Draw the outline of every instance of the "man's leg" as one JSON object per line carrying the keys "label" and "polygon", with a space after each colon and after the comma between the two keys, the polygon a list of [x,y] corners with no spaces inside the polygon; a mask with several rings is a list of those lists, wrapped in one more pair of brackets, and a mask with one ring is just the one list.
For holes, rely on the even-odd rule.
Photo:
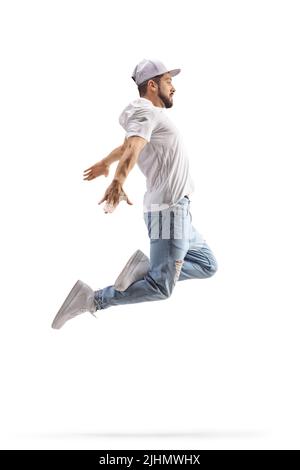
{"label": "man's leg", "polygon": [[[189,221],[187,206],[187,199],[176,206],[175,213],[171,218],[169,210],[152,213],[146,213],[150,215],[151,223],[148,227],[148,233],[150,240],[150,270],[144,275],[143,279],[137,281],[130,285],[125,291],[121,292],[115,289],[112,285],[95,291],[95,302],[98,309],[105,309],[113,305],[117,305],[159,300],[167,299],[170,296],[179,277],[184,258],[189,247],[189,237],[179,235],[179,228]],[[168,228],[168,221],[170,224]]]}
{"label": "man's leg", "polygon": [[178,281],[197,278],[201,279],[210,277],[215,274],[218,268],[218,264],[216,259],[211,249],[208,245],[206,241],[200,233],[191,225],[191,232],[190,243],[189,248],[185,256],[184,261]]}
{"label": "man's leg", "polygon": [[179,272],[178,258],[183,260],[186,250],[182,250],[178,254],[178,248],[174,249],[170,240],[160,240],[150,240],[150,270],[145,274],[144,278],[131,284],[126,290],[122,292],[117,290],[112,286],[108,286],[95,292],[95,300],[97,309],[105,309],[113,305],[117,305],[135,303],[149,301],[162,300],[168,298],[171,294],[178,278]]}

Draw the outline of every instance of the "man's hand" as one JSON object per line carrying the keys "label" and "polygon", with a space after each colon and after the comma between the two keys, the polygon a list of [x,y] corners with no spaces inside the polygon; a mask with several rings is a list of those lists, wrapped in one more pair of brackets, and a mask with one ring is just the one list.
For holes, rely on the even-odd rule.
{"label": "man's hand", "polygon": [[91,180],[101,175],[108,176],[109,172],[109,168],[112,163],[120,159],[126,148],[127,144],[127,140],[125,137],[123,144],[111,151],[109,155],[89,168],[84,171],[84,180]]}
{"label": "man's hand", "polygon": [[109,208],[111,208],[111,211],[115,209],[118,204],[119,204],[120,200],[125,199],[128,204],[133,205],[133,204],[128,198],[121,185],[118,181],[114,179],[110,185],[108,187],[105,192],[104,197],[97,203],[100,204],[105,201],[106,201],[105,213],[110,212]]}
{"label": "man's hand", "polygon": [[84,180],[91,180],[101,175],[103,175],[107,177],[109,173],[109,167],[110,165],[103,160],[101,160],[89,168],[85,170],[84,171]]}

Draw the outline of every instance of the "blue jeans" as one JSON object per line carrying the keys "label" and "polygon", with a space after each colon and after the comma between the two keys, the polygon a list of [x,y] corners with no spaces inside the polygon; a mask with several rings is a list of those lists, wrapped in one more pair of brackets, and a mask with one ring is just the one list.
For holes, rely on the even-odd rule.
{"label": "blue jeans", "polygon": [[202,235],[194,228],[190,211],[190,200],[185,196],[174,205],[168,209],[157,211],[144,212],[144,220],[147,228],[150,241],[150,269],[144,278],[133,283],[124,292],[116,291],[112,285],[95,291],[95,301],[97,310],[104,309],[116,305],[135,303],[167,299],[171,295],[177,281],[192,279],[201,279],[210,277],[218,270],[217,261]]}

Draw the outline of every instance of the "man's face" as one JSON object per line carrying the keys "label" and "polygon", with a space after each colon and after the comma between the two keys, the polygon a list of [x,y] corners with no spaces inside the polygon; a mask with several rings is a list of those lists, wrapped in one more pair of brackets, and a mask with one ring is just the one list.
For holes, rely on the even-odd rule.
{"label": "man's face", "polygon": [[161,78],[160,83],[158,86],[158,96],[162,101],[164,104],[166,108],[171,108],[173,105],[173,95],[175,91],[175,89],[172,83],[172,77],[170,73],[165,73]]}

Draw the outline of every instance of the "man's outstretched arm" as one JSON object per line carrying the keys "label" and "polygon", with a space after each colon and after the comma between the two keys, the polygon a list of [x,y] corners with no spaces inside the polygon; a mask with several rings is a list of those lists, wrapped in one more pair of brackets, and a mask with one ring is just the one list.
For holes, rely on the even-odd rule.
{"label": "man's outstretched arm", "polygon": [[122,187],[129,173],[132,169],[138,160],[141,151],[147,143],[147,140],[142,137],[138,136],[132,136],[127,139],[127,144],[125,149],[120,159],[117,167],[115,173],[114,178],[112,182],[107,189],[103,198],[98,204],[100,204],[106,200],[108,204],[112,204],[114,207],[118,205],[120,198],[122,194],[124,195],[128,204],[132,204],[129,200]]}
{"label": "man's outstretched arm", "polygon": [[84,180],[91,180],[101,175],[105,175],[107,177],[109,173],[109,168],[112,163],[120,159],[124,152],[127,144],[127,140],[125,137],[123,144],[115,149],[111,152],[104,158],[92,166],[84,170]]}

